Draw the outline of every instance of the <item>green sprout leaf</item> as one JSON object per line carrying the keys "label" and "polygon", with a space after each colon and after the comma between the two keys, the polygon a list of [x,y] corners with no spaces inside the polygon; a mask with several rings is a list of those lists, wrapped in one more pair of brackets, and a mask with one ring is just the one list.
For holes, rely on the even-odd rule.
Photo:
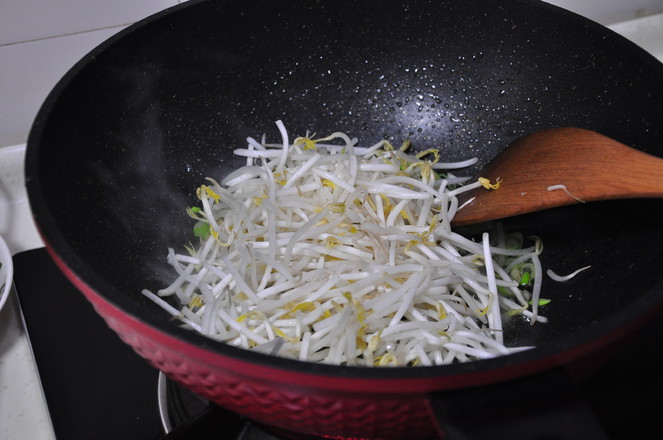
{"label": "green sprout leaf", "polygon": [[210,227],[209,223],[208,223],[200,221],[195,224],[195,225],[193,229],[194,235],[203,239],[207,239],[210,235]]}

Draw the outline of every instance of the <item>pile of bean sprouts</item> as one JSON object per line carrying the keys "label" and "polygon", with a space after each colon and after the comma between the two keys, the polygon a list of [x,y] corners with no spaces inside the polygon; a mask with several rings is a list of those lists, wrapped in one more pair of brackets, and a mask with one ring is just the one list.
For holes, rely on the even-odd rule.
{"label": "pile of bean sprouts", "polygon": [[523,236],[485,232],[476,241],[456,233],[449,224],[459,209],[457,195],[480,185],[494,191],[500,183],[454,176],[453,171],[476,163],[476,159],[443,164],[436,149],[410,154],[408,142],[397,148],[384,139],[371,146],[359,147],[357,140],[339,132],[323,138],[298,137],[291,143],[283,122],[276,121],[283,141],[275,145],[249,138],[246,147],[233,151],[247,162],[218,182],[211,178],[196,191],[201,204],[187,210],[195,220],[194,231],[197,243],[186,246],[183,254],[169,248],[167,259],[178,276],[170,286],[154,293],[146,289],[142,292],[187,327],[226,344],[301,360],[339,365],[380,366],[440,365],[489,358],[529,348],[504,346],[503,318],[519,314],[532,323],[547,320],[538,311],[542,272],[539,256],[542,246],[536,237],[527,248]]}

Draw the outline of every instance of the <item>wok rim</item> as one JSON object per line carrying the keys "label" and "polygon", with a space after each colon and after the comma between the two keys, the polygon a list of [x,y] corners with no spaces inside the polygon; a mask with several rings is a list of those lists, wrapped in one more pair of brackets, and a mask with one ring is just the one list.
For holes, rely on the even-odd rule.
{"label": "wok rim", "polygon": [[[368,381],[400,380],[409,381],[469,375],[478,378],[477,385],[495,382],[485,378],[485,373],[496,374],[502,378],[516,378],[566,364],[606,345],[625,330],[629,331],[642,324],[663,308],[663,280],[658,284],[619,312],[603,318],[592,327],[554,338],[535,348],[495,358],[451,365],[383,368],[318,364],[268,355],[228,345],[174,325],[163,326],[153,320],[141,317],[133,300],[124,301],[125,295],[100,277],[77,255],[58,231],[41,190],[42,183],[39,173],[39,151],[42,146],[43,132],[50,114],[57,106],[59,97],[76,77],[95,57],[120,40],[155,21],[181,10],[209,2],[205,0],[193,0],[160,11],[118,32],[100,44],[78,61],[55,85],[38,111],[28,137],[25,167],[25,182],[34,221],[50,255],[65,274],[91,300],[95,298],[112,306],[119,314],[170,338],[204,351],[209,354],[208,363],[222,365],[222,358],[230,358],[269,369],[293,372],[299,374]],[[642,48],[611,30],[589,19],[554,5],[537,0],[513,0],[508,4],[515,9],[520,3],[549,12],[564,20],[575,20],[610,39],[613,43],[624,46],[642,61],[642,66],[651,69],[663,80],[663,64]]]}

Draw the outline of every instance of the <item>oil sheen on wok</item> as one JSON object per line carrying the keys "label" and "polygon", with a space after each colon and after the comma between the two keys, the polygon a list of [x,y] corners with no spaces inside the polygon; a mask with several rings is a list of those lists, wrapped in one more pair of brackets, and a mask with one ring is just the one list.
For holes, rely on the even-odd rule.
{"label": "oil sheen on wok", "polygon": [[438,365],[489,358],[529,348],[505,346],[503,320],[509,316],[545,326],[546,318],[539,314],[539,307],[547,302],[540,295],[543,272],[539,257],[542,250],[541,239],[514,234],[483,232],[477,241],[454,232],[449,224],[459,209],[457,194],[479,186],[498,191],[499,183],[456,176],[454,171],[474,164],[476,159],[446,164],[437,149],[411,153],[408,142],[395,146],[385,140],[364,147],[341,131],[324,137],[308,136],[291,139],[282,121],[276,121],[282,137],[275,145],[249,138],[245,147],[234,150],[235,155],[246,158],[246,164],[218,181],[211,178],[197,189],[199,204],[187,210],[194,223],[192,241],[179,252],[171,248],[166,256],[177,276],[174,282],[160,291],[143,293],[192,330],[235,346],[299,360],[340,365],[375,366]]}

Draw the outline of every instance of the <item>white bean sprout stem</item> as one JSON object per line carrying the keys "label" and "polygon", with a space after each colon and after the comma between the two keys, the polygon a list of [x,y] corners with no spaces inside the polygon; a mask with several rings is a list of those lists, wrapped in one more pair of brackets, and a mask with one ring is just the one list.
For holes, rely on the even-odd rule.
{"label": "white bean sprout stem", "polygon": [[282,142],[270,143],[249,138],[246,147],[234,151],[246,163],[218,183],[211,178],[197,190],[199,205],[186,209],[192,219],[197,244],[185,246],[186,252],[168,251],[168,261],[173,267],[174,282],[155,293],[144,289],[145,296],[181,321],[183,326],[228,344],[303,361],[356,366],[428,366],[490,358],[530,348],[504,346],[508,338],[504,316],[519,315],[523,320],[546,322],[537,312],[541,285],[540,242],[526,247],[521,239],[506,235],[499,227],[494,237],[484,232],[479,242],[453,231],[450,224],[459,207],[456,195],[472,187],[498,188],[499,184],[482,179],[471,182],[448,171],[476,164],[476,158],[442,163],[437,150],[408,153],[409,142],[397,148],[384,139],[367,147],[339,131],[325,138],[297,137],[291,142],[284,123],[277,121]]}
{"label": "white bean sprout stem", "polygon": [[556,184],[558,185],[552,185],[547,187],[547,191],[551,191],[560,190],[564,191],[568,196],[572,198],[581,203],[585,203],[585,201],[577,196],[570,192],[566,186],[567,185],[560,184]]}
{"label": "white bean sprout stem", "polygon": [[547,271],[547,275],[552,279],[555,281],[560,282],[564,282],[570,280],[583,271],[588,269],[592,266],[585,266],[567,275],[559,275],[555,273],[552,269],[548,269]]}

